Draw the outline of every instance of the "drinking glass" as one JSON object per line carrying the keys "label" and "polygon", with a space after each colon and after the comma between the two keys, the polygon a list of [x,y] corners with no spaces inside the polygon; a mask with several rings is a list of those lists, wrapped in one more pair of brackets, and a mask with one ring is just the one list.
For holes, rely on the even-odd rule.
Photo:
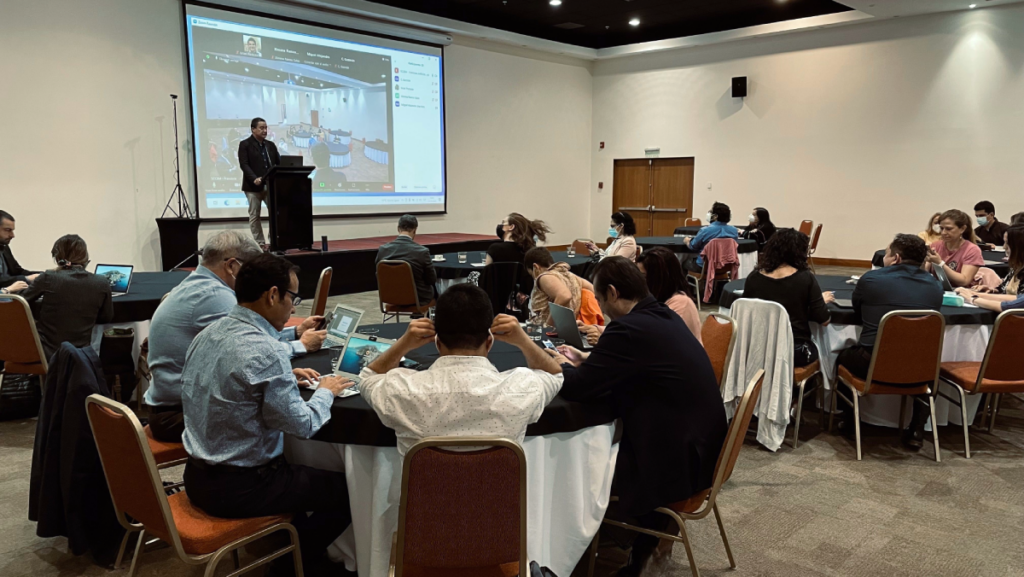
{"label": "drinking glass", "polygon": [[466,252],[459,252],[458,255],[459,263],[462,264],[466,264],[467,262],[467,258],[468,256]]}
{"label": "drinking glass", "polygon": [[574,245],[570,245],[567,249],[567,254],[568,258],[574,258],[576,252],[575,247]]}

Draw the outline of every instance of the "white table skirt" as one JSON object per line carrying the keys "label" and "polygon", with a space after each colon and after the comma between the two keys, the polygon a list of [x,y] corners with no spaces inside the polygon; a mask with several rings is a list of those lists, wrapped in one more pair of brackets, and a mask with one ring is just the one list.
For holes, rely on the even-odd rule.
{"label": "white table skirt", "polygon": [[331,168],[344,168],[352,164],[351,151],[344,154],[337,154],[331,153],[329,163]]}
{"label": "white table skirt", "polygon": [[756,268],[758,260],[758,253],[756,252],[740,253],[739,256],[739,279],[747,278]]}
{"label": "white table skirt", "polygon": [[[615,425],[609,424],[576,432],[526,438],[523,447],[527,461],[528,536],[527,545],[529,559],[549,568],[559,576],[568,576],[587,549],[599,529],[608,505],[619,445],[612,443]],[[402,461],[396,448],[344,445],[300,440],[286,435],[285,452],[288,462],[346,473],[353,520],[353,525],[329,548],[329,556],[336,561],[344,561],[349,570],[358,570],[360,577],[385,577],[388,572],[392,535],[396,531],[400,504]]]}

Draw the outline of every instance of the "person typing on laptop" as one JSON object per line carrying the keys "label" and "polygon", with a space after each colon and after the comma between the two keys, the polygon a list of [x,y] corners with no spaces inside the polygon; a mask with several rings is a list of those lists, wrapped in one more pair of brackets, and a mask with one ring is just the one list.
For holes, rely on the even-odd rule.
{"label": "person typing on laptop", "polygon": [[[939,310],[942,305],[944,291],[938,281],[922,267],[929,254],[928,246],[918,236],[907,234],[898,234],[886,249],[882,268],[865,273],[858,281],[852,297],[856,324],[862,324],[862,329],[858,344],[839,353],[837,364],[843,366],[855,376],[862,379],[866,379],[879,326],[885,314],[898,310]],[[921,403],[913,402],[913,417],[910,427],[903,433],[903,442],[909,449],[918,450],[922,447],[924,426],[928,415]],[[850,418],[841,420],[841,428],[851,428],[853,424]]]}
{"label": "person typing on laptop", "polygon": [[[155,439],[166,442],[180,442],[184,426],[181,405],[181,378],[187,351],[196,336],[204,329],[230,313],[237,303],[235,291],[236,278],[243,264],[251,261],[263,253],[258,244],[240,231],[225,231],[212,236],[204,246],[201,264],[165,298],[155,313],[150,326],[148,361],[152,375],[151,384],[145,395],[145,402],[151,409],[150,427]],[[324,317],[312,316],[296,327],[285,329],[276,335],[278,348],[290,358],[319,350],[326,336],[326,331],[314,329]]]}
{"label": "person typing on laptop", "polygon": [[[504,315],[494,317],[489,296],[479,287],[461,283],[445,291],[437,301],[435,320],[419,319],[411,322],[407,331],[399,340],[362,370],[360,388],[364,399],[377,413],[383,423],[397,432],[399,453],[403,455],[421,438],[436,436],[499,436],[522,442],[528,425],[537,421],[547,405],[558,393],[562,384],[561,368],[523,331],[515,317]],[[528,366],[500,372],[486,358],[496,339],[511,344],[523,352]],[[408,352],[432,343],[436,344],[440,357],[424,372],[399,367],[399,362]]]}

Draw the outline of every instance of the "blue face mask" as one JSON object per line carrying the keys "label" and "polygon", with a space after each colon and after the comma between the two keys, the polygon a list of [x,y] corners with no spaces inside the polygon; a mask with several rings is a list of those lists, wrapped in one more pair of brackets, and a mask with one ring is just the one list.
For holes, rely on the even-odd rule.
{"label": "blue face mask", "polygon": [[977,217],[977,221],[978,225],[983,226],[987,225],[988,221],[987,217]]}
{"label": "blue face mask", "polygon": [[618,232],[614,227],[610,227],[612,228],[609,228],[608,233],[609,237],[613,238],[617,238],[618,236]]}

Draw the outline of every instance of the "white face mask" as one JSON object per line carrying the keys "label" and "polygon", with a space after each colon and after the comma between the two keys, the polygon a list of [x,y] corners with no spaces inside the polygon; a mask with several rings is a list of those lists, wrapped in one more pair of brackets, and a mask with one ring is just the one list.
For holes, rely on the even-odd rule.
{"label": "white face mask", "polygon": [[932,227],[932,231],[936,234],[942,233],[941,232],[941,226],[935,223]]}
{"label": "white face mask", "polygon": [[754,216],[753,214],[748,216],[748,221],[752,224],[754,223],[756,219],[755,214]]}
{"label": "white face mask", "polygon": [[709,211],[706,215],[706,220],[707,218],[708,222],[713,222],[715,217],[714,213],[713,213]]}

